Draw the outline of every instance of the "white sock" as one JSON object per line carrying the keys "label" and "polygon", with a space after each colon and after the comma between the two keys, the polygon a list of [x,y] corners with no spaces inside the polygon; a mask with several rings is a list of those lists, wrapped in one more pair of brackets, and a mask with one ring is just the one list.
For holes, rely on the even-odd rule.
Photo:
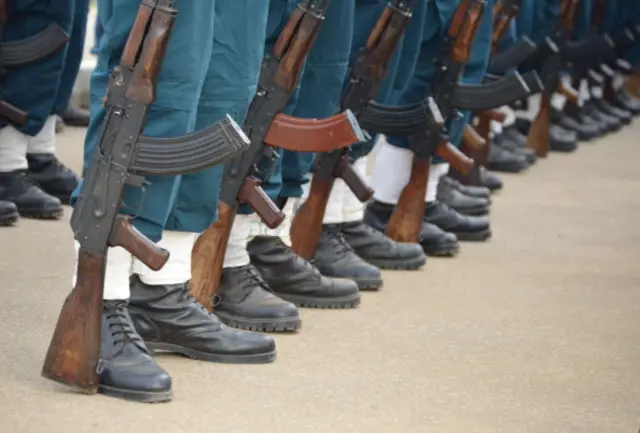
{"label": "white sock", "polygon": [[397,203],[403,188],[409,183],[413,161],[413,154],[410,150],[397,147],[391,145],[384,140],[379,142],[370,184],[374,191],[374,199],[380,202],[394,205]]}
{"label": "white sock", "polygon": [[19,131],[12,126],[8,125],[0,130],[0,172],[9,172],[17,170],[26,170],[28,167],[28,163],[26,158],[28,143],[28,136]]}
{"label": "white sock", "polygon": [[601,99],[603,96],[603,88],[599,86],[593,86],[595,87],[591,87],[590,92],[593,98],[597,99]]}
{"label": "white sock", "polygon": [[41,131],[36,136],[28,138],[28,148],[27,152],[31,154],[34,153],[44,153],[51,154],[55,153],[56,133],[55,134],[56,116],[52,114],[46,121]]}
{"label": "white sock", "polygon": [[[108,250],[104,286],[103,300],[127,300],[130,296],[130,291],[129,280],[132,268],[133,258],[129,252],[119,246]],[[75,240],[75,266],[72,278],[72,287],[76,284],[78,261],[78,256],[80,244]]]}
{"label": "white sock", "polygon": [[505,106],[498,109],[504,114],[506,115],[505,120],[502,124],[503,128],[509,127],[510,126],[514,124],[516,120],[516,111],[511,108],[507,106]]}
{"label": "white sock", "polygon": [[494,136],[502,134],[504,127],[503,129],[503,124],[497,121],[493,120],[492,119],[490,123],[491,127],[491,132],[492,132]]}
{"label": "white sock", "polygon": [[285,218],[278,228],[273,229],[269,228],[257,215],[253,218],[248,219],[251,226],[249,232],[249,240],[250,240],[257,236],[279,237],[286,245],[291,246],[290,230],[295,210],[299,207],[300,198],[289,198],[287,201],[285,207],[281,210],[285,216]]}
{"label": "white sock", "polygon": [[617,91],[619,91],[624,85],[624,75],[618,72],[616,72],[613,79],[612,84],[613,89]]}
{"label": "white sock", "polygon": [[169,251],[170,255],[169,259],[163,268],[159,271],[153,271],[134,257],[133,264],[132,273],[139,275],[141,281],[146,284],[152,286],[181,284],[190,280],[191,276],[191,261],[192,251],[197,235],[196,233],[173,231],[164,231],[162,240],[156,245]]}
{"label": "white sock", "polygon": [[425,202],[432,202],[436,200],[437,190],[439,182],[442,177],[448,173],[450,166],[448,163],[444,163],[440,164],[432,164],[430,168],[426,194],[425,198]]}
{"label": "white sock", "polygon": [[251,237],[256,235],[255,229],[257,225],[257,215],[236,215],[231,231],[222,267],[227,268],[245,266],[250,263],[250,258],[247,249],[247,245]]}
{"label": "white sock", "polygon": [[588,84],[586,80],[581,80],[581,82],[579,88],[579,106],[583,106],[586,102],[590,100],[591,97]]}
{"label": "white sock", "polygon": [[347,193],[348,187],[342,179],[336,179],[332,188],[326,208],[323,220],[323,224],[339,224],[343,222],[343,204],[344,198]]}
{"label": "white sock", "polygon": [[[551,100],[551,104],[555,109],[559,110],[563,109],[567,99],[565,96],[558,93],[553,93]],[[571,77],[567,75],[563,75],[559,78],[566,88],[572,88]]]}
{"label": "white sock", "polygon": [[533,120],[537,115],[540,107],[541,97],[540,93],[529,97],[528,100],[528,110],[516,110],[516,116],[520,118],[524,118],[529,120]]}
{"label": "white sock", "polygon": [[[351,190],[347,187],[343,194],[342,211],[342,216],[343,222],[351,222],[362,221],[364,217],[365,204],[360,201]],[[368,158],[366,157],[359,158],[353,165],[354,170],[361,176],[363,180],[367,181],[366,169],[367,171]]]}

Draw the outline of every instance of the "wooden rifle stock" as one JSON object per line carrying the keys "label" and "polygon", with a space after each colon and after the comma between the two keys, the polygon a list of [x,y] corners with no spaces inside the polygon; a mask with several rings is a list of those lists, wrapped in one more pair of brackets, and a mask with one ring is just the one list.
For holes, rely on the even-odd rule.
{"label": "wooden rifle stock", "polygon": [[538,157],[546,158],[549,152],[550,142],[551,110],[551,103],[550,96],[545,93],[541,94],[540,109],[537,116],[532,123],[530,129],[527,140],[527,147],[535,151]]}
{"label": "wooden rifle stock", "polygon": [[564,83],[561,80],[558,85],[557,91],[560,95],[564,96],[569,103],[574,104],[579,104],[579,95],[576,89],[569,87]]}
{"label": "wooden rifle stock", "polygon": [[473,166],[466,175],[462,174],[461,178],[463,183],[467,185],[478,186],[484,186],[480,174],[480,167],[486,165],[486,153],[488,153],[488,148],[489,144],[473,126],[468,125],[466,126],[463,134],[462,149],[465,154],[472,158],[474,163]]}
{"label": "wooden rifle stock", "polygon": [[231,231],[237,210],[222,202],[218,202],[218,219],[204,232],[198,238],[192,250],[192,276],[189,286],[190,293],[197,301],[210,310],[213,310],[212,295],[217,290],[222,272],[224,259]]}
{"label": "wooden rifle stock", "polygon": [[414,157],[413,160],[410,179],[407,185],[403,189],[388,224],[386,231],[386,235],[392,239],[399,242],[405,242],[417,244],[420,242],[420,234],[423,223],[425,208],[425,200],[427,189],[430,167],[430,161],[423,159]]}

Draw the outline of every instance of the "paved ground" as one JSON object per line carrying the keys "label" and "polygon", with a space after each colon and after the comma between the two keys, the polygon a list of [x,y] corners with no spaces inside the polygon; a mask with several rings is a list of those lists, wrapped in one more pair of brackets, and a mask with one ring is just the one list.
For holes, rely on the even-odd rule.
{"label": "paved ground", "polygon": [[[172,404],[147,406],[69,393],[39,377],[41,364],[60,305],[71,284],[72,246],[67,222],[21,222],[18,228],[0,229],[0,433],[130,432],[207,433],[407,432],[470,433],[636,432],[640,426],[640,234],[636,226],[640,213],[640,125],[605,141],[583,145],[577,155],[554,155],[525,175],[505,178],[508,186],[495,200],[492,217],[496,235],[487,245],[466,245],[456,260],[432,259],[423,272],[385,272],[385,291],[365,295],[362,307],[355,311],[303,311],[304,325],[300,335],[278,337],[279,358],[275,364],[266,366],[223,366],[195,362],[167,355],[158,360],[174,376],[175,398]],[[79,168],[82,130],[60,135],[60,154],[72,167]]]}

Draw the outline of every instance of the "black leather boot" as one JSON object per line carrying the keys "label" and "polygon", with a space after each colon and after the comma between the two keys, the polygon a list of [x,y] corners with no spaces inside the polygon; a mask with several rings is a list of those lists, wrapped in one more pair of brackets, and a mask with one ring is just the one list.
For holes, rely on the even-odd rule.
{"label": "black leather boot", "polygon": [[566,115],[562,115],[557,123],[559,126],[569,131],[574,131],[577,135],[578,140],[583,141],[590,141],[600,136],[602,132],[598,124],[594,123],[581,122],[579,120]]}
{"label": "black leather boot", "polygon": [[602,123],[606,132],[615,132],[621,129],[622,123],[619,119],[604,112],[600,110],[592,99],[588,101],[585,105],[584,109],[584,113],[588,116]]}
{"label": "black leather boot", "polygon": [[496,175],[492,173],[484,167],[480,167],[480,177],[482,182],[484,186],[488,188],[492,193],[501,190],[503,187],[503,183],[501,179]]}
{"label": "black leather boot", "polygon": [[490,204],[487,198],[469,196],[464,194],[450,182],[441,180],[438,185],[437,192],[437,199],[464,215],[479,216],[489,215],[489,208]]}
{"label": "black leather boot", "polygon": [[[456,255],[459,251],[460,246],[457,238],[454,234],[446,232],[434,225],[423,221],[420,236],[420,244],[424,252],[427,256],[452,257]],[[373,228],[383,233],[385,232],[393,211],[394,206],[375,201],[371,201],[367,206],[364,217],[365,222]]]}
{"label": "black leather boot", "polygon": [[618,107],[629,111],[635,116],[640,115],[640,99],[635,98],[623,89],[622,89],[615,93],[614,98],[614,104]]}
{"label": "black leather boot", "polygon": [[445,204],[438,201],[425,204],[425,221],[435,225],[447,232],[455,234],[460,241],[484,241],[491,237],[491,232],[489,222],[486,218],[480,217],[465,216],[457,212]]}
{"label": "black leather boot", "polygon": [[551,124],[550,129],[550,150],[558,152],[572,152],[576,150],[578,146],[578,139],[577,134],[573,131],[569,131],[556,124]]}
{"label": "black leather boot", "polygon": [[353,248],[349,244],[342,233],[341,228],[339,224],[325,224],[321,233],[314,258],[313,263],[323,275],[332,278],[346,278],[356,282],[360,290],[379,290],[382,286],[383,282],[380,269],[366,261],[357,255]]}
{"label": "black leather boot", "polygon": [[265,335],[231,329],[222,323],[216,315],[211,313],[188,294],[185,288],[186,284],[151,286],[145,284],[135,275],[131,280],[131,297],[129,305],[129,312],[135,328],[149,349],[154,352],[163,351],[179,354],[196,360],[222,363],[249,364],[273,362],[277,354],[273,338]]}
{"label": "black leather boot", "polygon": [[292,303],[283,300],[276,296],[253,265],[224,268],[214,301],[214,310],[217,316],[226,324],[233,327],[252,331],[271,332],[294,332],[300,330],[301,322],[296,306]]}
{"label": "black leather boot", "polygon": [[107,396],[146,403],[166,402],[172,400],[172,384],[171,377],[154,361],[141,338],[136,332],[128,312],[125,301],[105,301],[102,317],[102,335],[100,359],[97,368],[100,380],[99,392]]}
{"label": "black leather boot", "polygon": [[367,224],[363,221],[354,221],[356,222],[343,223],[340,225],[343,236],[359,257],[380,269],[399,270],[414,270],[422,268],[426,263],[426,257],[421,246],[417,244],[396,242]]}
{"label": "black leather boot", "polygon": [[490,146],[488,158],[488,167],[490,170],[510,173],[519,173],[530,167],[526,159],[523,155],[518,155],[497,146]]}
{"label": "black leather boot", "polygon": [[63,208],[60,200],[45,193],[28,178],[26,171],[19,170],[14,172],[0,173],[0,200],[12,202],[18,209],[20,215],[27,218],[46,219],[58,219],[62,217],[63,213]]}
{"label": "black leather boot", "polygon": [[625,109],[620,108],[612,105],[603,99],[595,99],[594,103],[599,110],[611,116],[619,119],[623,125],[628,125],[632,123],[633,116],[631,112]]}
{"label": "black leather boot", "polygon": [[78,185],[80,180],[77,175],[63,164],[52,154],[28,154],[27,158],[29,166],[29,178],[46,193],[57,198],[64,204],[69,204],[71,195]]}
{"label": "black leather boot", "polygon": [[15,204],[11,202],[5,201],[0,201],[0,226],[9,226],[14,225],[17,221],[19,217],[19,213],[17,208]]}
{"label": "black leather boot", "polygon": [[281,298],[293,303],[299,307],[336,309],[357,307],[360,303],[360,295],[358,286],[354,281],[347,279],[330,279],[325,277],[310,263],[300,257],[278,237],[258,236],[248,243],[248,250],[252,264],[260,273],[274,293]]}
{"label": "black leather boot", "polygon": [[448,175],[440,178],[440,183],[448,183],[450,187],[454,188],[463,194],[467,196],[486,199],[491,204],[491,191],[489,188],[481,186],[467,186],[460,183],[459,181]]}
{"label": "black leather boot", "polygon": [[86,110],[81,109],[69,106],[58,114],[63,121],[65,125],[69,126],[78,127],[88,127],[90,122],[90,113]]}
{"label": "black leather boot", "polygon": [[492,144],[501,148],[516,155],[524,157],[526,162],[530,165],[534,164],[537,160],[537,156],[535,152],[531,149],[527,148],[520,143],[522,142],[513,140],[507,135],[503,133],[495,136]]}

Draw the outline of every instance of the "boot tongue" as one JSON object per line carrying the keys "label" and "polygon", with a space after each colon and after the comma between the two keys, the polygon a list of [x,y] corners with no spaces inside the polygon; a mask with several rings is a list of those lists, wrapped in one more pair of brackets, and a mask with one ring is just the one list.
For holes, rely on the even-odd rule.
{"label": "boot tongue", "polygon": [[107,321],[116,351],[125,354],[139,351],[148,352],[142,340],[134,329],[126,309],[127,301],[107,301],[105,306]]}

